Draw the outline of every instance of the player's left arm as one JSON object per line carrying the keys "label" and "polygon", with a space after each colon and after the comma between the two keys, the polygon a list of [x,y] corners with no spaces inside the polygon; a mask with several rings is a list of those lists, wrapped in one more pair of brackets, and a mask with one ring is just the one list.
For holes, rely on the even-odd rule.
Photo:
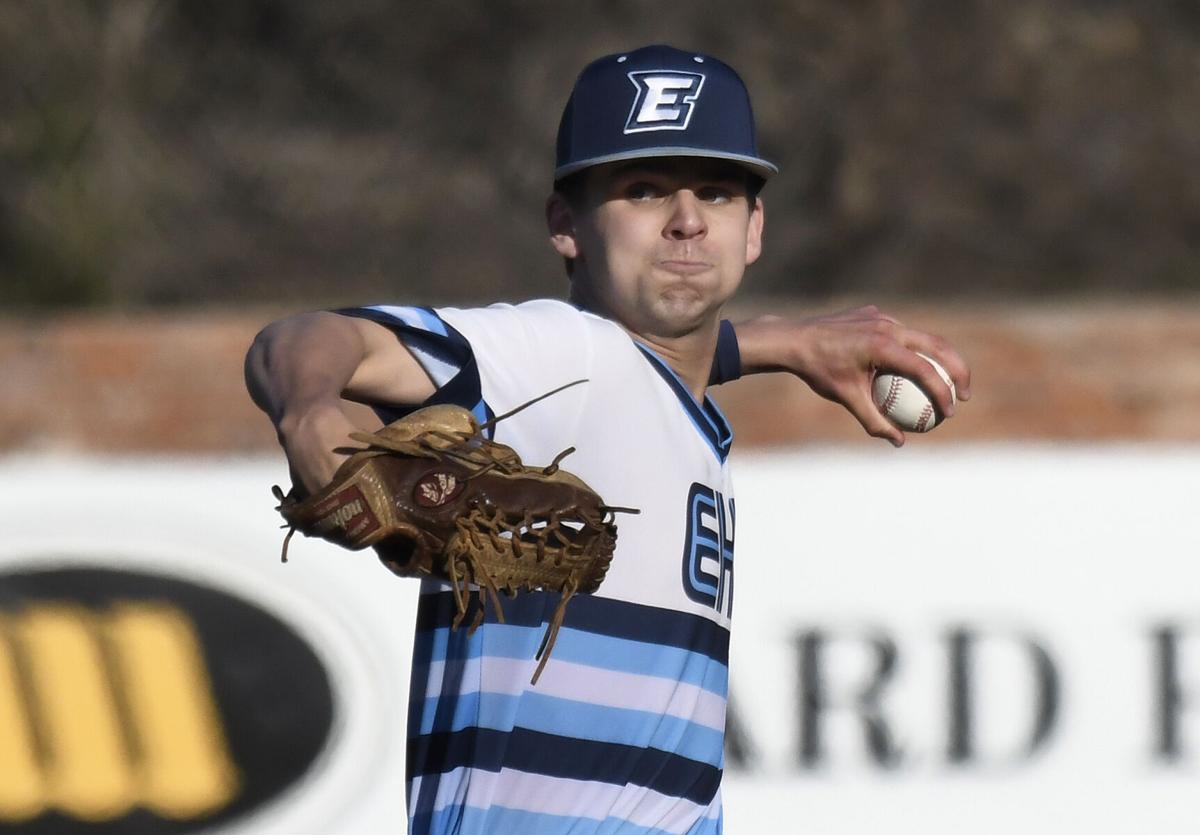
{"label": "player's left arm", "polygon": [[787,319],[770,314],[734,324],[741,361],[741,375],[769,372],[790,372],[805,381],[818,395],[844,406],[870,435],[901,445],[905,434],[886,419],[873,402],[872,381],[876,369],[890,369],[919,382],[947,418],[954,414],[955,404],[949,387],[917,352],[932,357],[944,367],[954,383],[959,401],[970,399],[970,369],[961,355],[942,337],[906,326],[873,305],[809,318]]}

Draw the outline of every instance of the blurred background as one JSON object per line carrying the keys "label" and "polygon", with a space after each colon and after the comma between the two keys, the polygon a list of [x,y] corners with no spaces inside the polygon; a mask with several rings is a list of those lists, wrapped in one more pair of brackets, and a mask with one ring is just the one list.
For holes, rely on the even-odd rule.
{"label": "blurred background", "polygon": [[819,2],[768,0],[732,10],[725,3],[653,4],[631,0],[582,6],[540,2],[338,2],[139,0],[83,2],[6,2],[0,27],[3,179],[3,303],[32,310],[327,303],[398,294],[426,303],[559,293],[562,284],[547,255],[542,219],[557,120],[574,75],[589,58],[657,39],[712,51],[740,69],[754,94],[764,152],[782,166],[769,191],[772,244],[749,289],[754,295],[819,300],[846,293],[978,300],[1188,292],[1196,289],[1200,187],[1191,173],[1200,165],[1197,58],[1200,10],[1191,2]]}
{"label": "blurred background", "polygon": [[[297,309],[386,301],[451,305],[564,294],[564,276],[546,241],[542,219],[558,115],[580,66],[593,57],[646,42],[667,41],[715,53],[740,68],[754,94],[763,152],[783,168],[766,192],[768,248],[749,276],[735,315],[768,307],[817,312],[869,301],[952,339],[975,364],[979,395],[970,415],[942,437],[1197,438],[1200,238],[1200,72],[1200,10],[1191,2],[756,2],[734,11],[723,3],[339,2],[142,0],[12,2],[0,8],[0,376],[0,449],[262,449],[274,442],[230,371],[259,325]],[[788,410],[774,427],[760,425],[739,402],[729,404],[743,442],[858,441],[857,428],[807,400],[799,384],[761,379],[741,389],[754,402],[768,389]]]}
{"label": "blurred background", "polygon": [[[404,697],[406,653],[348,670],[336,666],[374,627],[352,623],[370,605],[351,606],[320,631],[322,582],[285,575],[293,591],[262,598],[261,584],[276,584],[274,512],[263,485],[284,478],[271,429],[245,396],[240,362],[257,329],[289,311],[362,303],[472,304],[565,294],[561,264],[547,245],[543,222],[558,116],[581,65],[597,56],[657,41],[716,54],[739,69],[753,93],[762,153],[782,168],[766,190],[767,245],[730,316],[770,310],[807,315],[870,302],[951,340],[972,363],[974,398],[953,421],[893,454],[794,379],[755,378],[716,393],[735,426],[745,489],[764,511],[738,519],[755,560],[783,559],[773,529],[797,489],[831,528],[864,495],[879,526],[918,528],[888,553],[913,569],[891,580],[896,596],[872,601],[839,577],[889,577],[876,544],[829,534],[793,556],[809,569],[807,591],[775,602],[795,618],[760,621],[796,682],[775,695],[746,669],[743,702],[784,727],[816,728],[796,712],[822,686],[810,651],[840,627],[873,637],[845,649],[846,682],[892,643],[928,661],[953,633],[946,677],[911,686],[903,700],[932,706],[969,680],[963,647],[998,624],[1021,637],[996,679],[1024,681],[1024,651],[1039,646],[1059,674],[1055,691],[1042,664],[1014,713],[1063,716],[1060,770],[1003,772],[1063,785],[1027,803],[1078,821],[1085,784],[1077,763],[1124,763],[1144,780],[1136,795],[1112,800],[1127,816],[1092,805],[1092,831],[1127,831],[1153,807],[1169,817],[1200,812],[1178,789],[1186,771],[1186,622],[1200,611],[1193,519],[1200,416],[1200,6],[1189,0],[943,0],[614,2],[309,0],[5,0],[0,16],[0,470],[23,485],[0,494],[0,614],[0,727],[32,741],[0,754],[0,832],[314,831],[375,832],[403,794],[398,772],[353,824],[273,818],[286,796],[336,809],[354,778],[343,753],[358,742],[339,679]],[[168,624],[178,668],[210,679],[215,707],[182,706],[194,728],[256,702],[238,640],[212,630],[214,602],[179,590],[180,578],[258,606],[327,663],[330,736],[306,740],[314,764],[255,782],[246,763],[275,759],[260,713],[240,714],[241,742],[187,749],[172,769],[209,775],[181,795],[150,793],[136,775],[95,802],[78,799],[48,764],[59,749],[101,751],[105,744],[60,728],[28,704],[40,681],[59,681],[36,659],[98,647],[95,693],[189,687],[112,671],[125,628],[58,616],[63,599],[104,613],[132,602],[168,606],[140,623]],[[1039,831],[995,799],[993,783],[925,770],[908,785],[929,806],[889,807],[888,746],[866,746],[848,719],[843,747],[862,753],[846,773],[801,756],[813,739],[770,752],[772,733],[747,719],[731,738],[731,832],[862,831],[837,809],[902,808],[935,831]],[[1130,731],[1112,756],[1082,743],[1085,711],[1050,710],[1072,694],[1077,665],[1113,673],[1115,657],[1148,688],[1094,721]],[[993,550],[970,573],[917,545],[942,524],[958,548],[985,537]],[[747,808],[771,809],[816,785],[815,820],[751,822]],[[953,700],[924,725],[948,736],[937,750],[964,752],[965,702]],[[212,537],[221,524],[267,549],[266,567],[247,567],[245,545]],[[146,763],[135,709],[124,707],[117,736]],[[956,486],[953,518],[927,519],[949,483]],[[368,569],[346,598],[379,593]],[[211,519],[193,507],[220,508],[234,494],[246,500]],[[982,611],[992,618],[972,632],[955,619]],[[1018,591],[1018,578],[1041,578],[1043,596]],[[921,486],[870,480],[882,467]],[[4,688],[27,693],[5,714]],[[999,810],[963,825],[979,802]],[[380,630],[395,613],[378,600]],[[1072,631],[1113,637],[1092,645]],[[1028,756],[1051,743],[1030,736]]]}

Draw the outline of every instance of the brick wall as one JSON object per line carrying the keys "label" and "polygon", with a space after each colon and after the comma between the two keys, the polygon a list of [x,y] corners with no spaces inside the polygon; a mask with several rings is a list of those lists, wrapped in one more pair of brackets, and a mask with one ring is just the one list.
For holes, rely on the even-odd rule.
{"label": "brick wall", "polygon": [[[224,314],[71,316],[47,320],[0,320],[0,451],[241,453],[274,450],[274,433],[244,392],[241,361],[252,336],[274,314],[258,311]],[[948,337],[973,364],[973,398],[954,419],[918,443],[1012,440],[1200,442],[1200,303],[1153,302],[1035,305],[953,309],[925,306],[895,306],[888,309],[902,320]],[[803,443],[873,443],[840,408],[819,399],[797,380],[773,374],[721,387],[716,396],[734,424],[740,446]],[[734,318],[754,311],[732,311]]]}

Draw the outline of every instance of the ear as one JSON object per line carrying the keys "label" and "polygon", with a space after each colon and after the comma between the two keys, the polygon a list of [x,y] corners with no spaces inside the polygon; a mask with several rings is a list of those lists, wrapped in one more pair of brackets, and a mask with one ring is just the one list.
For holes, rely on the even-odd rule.
{"label": "ear", "polygon": [[762,199],[756,197],[754,208],[751,212],[748,225],[746,247],[746,265],[752,264],[760,257],[762,250],[762,238],[765,219],[765,211]]}
{"label": "ear", "polygon": [[547,200],[545,209],[547,226],[550,236],[550,241],[557,253],[565,258],[574,259],[579,256],[579,248],[575,233],[575,224],[573,212],[566,199],[559,192],[553,192]]}

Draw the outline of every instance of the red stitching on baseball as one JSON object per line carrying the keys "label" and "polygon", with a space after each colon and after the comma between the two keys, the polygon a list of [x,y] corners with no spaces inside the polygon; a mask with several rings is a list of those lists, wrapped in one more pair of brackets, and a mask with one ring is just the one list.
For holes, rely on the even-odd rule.
{"label": "red stitching on baseball", "polygon": [[884,400],[883,408],[882,409],[885,414],[889,414],[899,398],[900,390],[903,384],[903,379],[897,376],[893,376],[890,383],[888,393]]}
{"label": "red stitching on baseball", "polygon": [[926,426],[933,415],[933,405],[927,404],[923,409],[920,416],[917,421],[915,427],[916,431],[921,432],[926,431]]}

